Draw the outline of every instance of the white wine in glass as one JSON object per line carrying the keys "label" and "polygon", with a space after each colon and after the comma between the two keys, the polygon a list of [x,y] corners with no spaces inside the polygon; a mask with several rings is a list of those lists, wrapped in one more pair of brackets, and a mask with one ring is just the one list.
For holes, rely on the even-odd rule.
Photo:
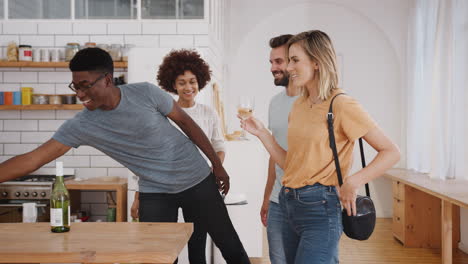
{"label": "white wine in glass", "polygon": [[[254,107],[254,99],[253,97],[245,96],[240,96],[238,102],[238,113],[240,117],[244,120],[249,118],[252,116]],[[248,140],[245,134],[245,130],[243,129],[242,128],[242,133],[240,137],[238,138],[241,140]]]}

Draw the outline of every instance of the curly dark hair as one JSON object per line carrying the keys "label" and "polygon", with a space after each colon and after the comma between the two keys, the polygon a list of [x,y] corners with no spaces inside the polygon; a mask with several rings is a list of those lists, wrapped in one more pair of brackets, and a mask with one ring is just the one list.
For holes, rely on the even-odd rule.
{"label": "curly dark hair", "polygon": [[175,80],[179,75],[183,75],[185,71],[191,71],[196,76],[199,88],[201,91],[211,79],[211,71],[208,64],[201,58],[200,54],[193,50],[181,49],[179,50],[173,50],[164,57],[163,61],[158,70],[157,77],[158,82],[161,88],[171,93],[177,94],[177,92],[174,88]]}

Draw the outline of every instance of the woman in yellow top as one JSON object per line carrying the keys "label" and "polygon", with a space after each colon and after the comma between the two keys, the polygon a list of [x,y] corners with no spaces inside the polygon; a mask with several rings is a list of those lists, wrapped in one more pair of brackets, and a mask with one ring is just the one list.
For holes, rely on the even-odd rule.
{"label": "woman in yellow top", "polygon": [[[342,232],[341,205],[347,210],[348,215],[356,214],[355,202],[358,189],[366,183],[380,176],[397,162],[400,156],[398,147],[388,138],[357,101],[346,95],[338,96],[333,102],[334,120],[334,130],[340,163],[345,183],[339,188],[333,156],[329,144],[329,135],[327,129],[327,115],[331,100],[335,95],[343,92],[338,86],[338,77],[335,51],[328,35],[318,30],[313,30],[298,34],[289,40],[289,62],[287,70],[294,85],[303,87],[302,96],[296,100],[289,115],[288,140],[288,152],[280,147],[262,123],[253,117],[241,122],[241,126],[260,139],[276,163],[284,169],[283,187],[280,193],[279,202],[288,223],[282,230],[287,264],[321,264],[338,263],[338,243]],[[361,137],[379,153],[370,164],[352,175],[348,175],[352,162],[352,153],[355,140]]]}

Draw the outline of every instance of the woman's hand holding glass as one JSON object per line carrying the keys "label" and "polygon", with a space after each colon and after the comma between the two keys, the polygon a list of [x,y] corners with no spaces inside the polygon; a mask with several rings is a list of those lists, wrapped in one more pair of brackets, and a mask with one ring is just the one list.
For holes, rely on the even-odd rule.
{"label": "woman's hand holding glass", "polygon": [[[240,96],[238,99],[238,117],[242,119],[247,119],[252,116],[254,105],[254,99],[253,97],[245,96]],[[241,136],[238,140],[248,140],[245,135],[245,132],[243,128]]]}
{"label": "woman's hand holding glass", "polygon": [[246,131],[255,136],[260,137],[263,133],[267,132],[269,134],[268,130],[265,127],[261,121],[252,116],[246,119],[243,119],[239,114],[238,117],[240,119],[241,127]]}

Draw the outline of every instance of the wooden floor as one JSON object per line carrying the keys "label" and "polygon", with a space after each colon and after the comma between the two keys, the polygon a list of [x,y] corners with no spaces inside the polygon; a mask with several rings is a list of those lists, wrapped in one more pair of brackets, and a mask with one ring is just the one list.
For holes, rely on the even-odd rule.
{"label": "wooden floor", "polygon": [[[340,242],[340,264],[388,264],[392,263],[405,264],[440,264],[440,250],[413,248],[406,248],[393,238],[391,230],[391,219],[378,219],[374,233],[370,239],[366,241],[355,241],[350,239],[343,235]],[[468,255],[458,250],[454,250],[454,259],[453,264],[468,264]],[[268,258],[256,258],[252,260],[252,264],[269,264]],[[267,251],[265,255],[268,256]]]}

